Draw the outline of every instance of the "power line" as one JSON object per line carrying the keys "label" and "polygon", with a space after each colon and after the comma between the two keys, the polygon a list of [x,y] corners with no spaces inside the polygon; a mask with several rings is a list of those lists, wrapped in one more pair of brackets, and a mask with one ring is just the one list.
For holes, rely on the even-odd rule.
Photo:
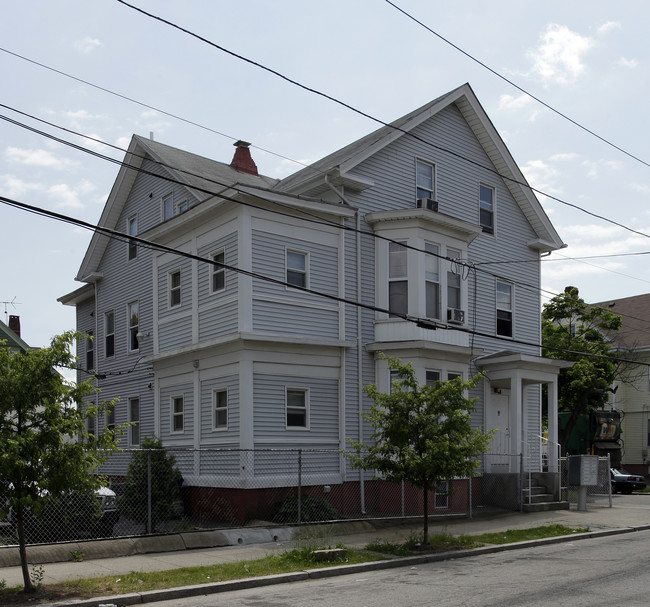
{"label": "power line", "polygon": [[[149,104],[78,77],[24,56],[4,48],[0,47],[1,51],[32,64],[53,72],[91,87],[101,91],[159,113],[169,117],[218,135],[231,140],[236,141],[241,138],[232,136],[212,128]],[[276,152],[251,144],[253,148],[304,167],[309,167],[309,165]]]}
{"label": "power line", "polygon": [[454,151],[435,144],[421,137],[394,124],[388,123],[328,94],[303,84],[285,75],[278,71],[226,48],[173,22],[153,14],[122,0],[116,1],[148,17],[180,31],[206,44],[231,56],[272,74],[295,86],[331,101],[379,124],[402,133],[432,148],[450,155],[498,176],[502,179],[523,187],[529,189],[530,191],[567,206],[581,211],[591,216],[621,228],[632,233],[649,238],[650,234],[636,230],[616,221],[590,211],[533,187],[527,183],[500,173],[495,168],[483,165],[479,162]]}
{"label": "power line", "polygon": [[137,236],[133,236],[103,226],[97,225],[69,216],[4,197],[0,195],[0,203],[47,218],[53,219],[92,231],[101,233],[111,238],[125,243],[134,242],[138,245],[149,249],[172,254],[235,272],[252,278],[287,287],[320,297],[372,311],[387,314],[415,324],[421,328],[433,330],[440,329],[451,330],[509,343],[515,343],[536,348],[543,348],[567,354],[575,354],[595,358],[648,366],[650,363],[572,350],[564,348],[552,347],[517,339],[495,335],[473,329],[456,326],[451,326],[426,318],[405,314],[398,312],[305,287],[301,287],[290,283],[261,274],[233,266],[158,243]]}
{"label": "power line", "polygon": [[649,163],[619,146],[573,119],[523,88],[494,69],[489,66],[446,38],[390,0],[384,0],[390,5],[407,17],[465,56],[524,94],[567,121],[613,148],[647,167],[650,167]]}

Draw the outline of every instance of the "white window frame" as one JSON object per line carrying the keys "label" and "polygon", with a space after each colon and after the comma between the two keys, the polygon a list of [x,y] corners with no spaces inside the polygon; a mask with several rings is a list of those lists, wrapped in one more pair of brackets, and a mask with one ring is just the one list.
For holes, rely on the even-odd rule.
{"label": "white window frame", "polygon": [[[513,338],[514,336],[514,287],[512,283],[496,279],[495,300],[495,334],[500,337]],[[499,332],[499,313],[509,314],[510,318],[509,317],[510,334]],[[500,302],[499,289],[500,286],[508,288],[509,294],[509,302]]]}
{"label": "white window frame", "polygon": [[[170,434],[181,434],[185,432],[184,418],[185,410],[184,403],[185,399],[184,394],[178,394],[170,397]],[[178,411],[176,406],[179,401],[181,403],[180,411]],[[180,419],[180,428],[177,428],[177,420]]]}
{"label": "white window frame", "polygon": [[[399,240],[397,241],[388,243],[388,294],[387,305],[390,316],[395,317],[399,315],[409,313],[409,279],[408,275],[409,259],[408,260],[409,250],[407,247],[407,241]],[[395,293],[393,298],[392,289],[394,284],[405,285],[405,302],[397,306],[395,298],[401,298],[404,294]],[[405,260],[403,264],[401,262],[401,255],[404,255]],[[402,265],[404,272],[399,272]]]}
{"label": "white window frame", "polygon": [[174,195],[172,191],[162,197],[162,220],[165,221],[172,218],[174,215]]}
{"label": "white window frame", "polygon": [[[141,401],[140,397],[130,397],[128,400],[128,413],[130,426],[129,429],[129,442],[130,446],[139,447],[141,443],[140,429],[141,415]],[[134,413],[134,403],[137,403],[137,417]]]}
{"label": "white window frame", "polygon": [[[436,201],[436,165],[433,163],[416,157],[415,162],[415,187],[416,201],[421,198],[429,198]],[[422,183],[420,180],[420,167],[429,169],[430,173],[431,185],[430,189],[428,183]]]}
{"label": "white window frame", "polygon": [[[113,358],[115,355],[115,312],[112,308],[104,313],[104,358]],[[112,353],[109,355],[109,339],[112,347]],[[111,323],[113,327],[110,327]],[[109,323],[109,318],[111,319]]]}
{"label": "white window frame", "polygon": [[[181,291],[182,279],[181,270],[177,268],[168,273],[168,307],[170,308],[180,307],[182,304],[182,289]],[[178,279],[178,284],[174,283],[176,276]]]}
{"label": "white window frame", "polygon": [[[432,319],[441,320],[442,298],[442,290],[440,270],[440,245],[429,242],[425,242],[424,277],[424,294],[425,316]],[[428,313],[432,311],[429,309],[428,284],[436,285],[437,293],[437,310],[435,310],[433,315]]]}
{"label": "white window frame", "polygon": [[[216,388],[213,390],[212,405],[212,427],[213,431],[227,431],[229,423],[229,392],[227,388]],[[219,424],[219,412],[225,412],[225,424]],[[225,394],[225,405],[220,406],[218,396],[220,394]]]}
{"label": "white window frame", "polygon": [[115,406],[113,406],[106,412],[105,417],[105,425],[106,429],[111,430],[115,430]]}
{"label": "white window frame", "polygon": [[[212,253],[211,254],[211,259],[214,263],[211,265],[210,280],[210,292],[211,294],[224,292],[226,288],[226,276],[225,267],[216,265],[214,264],[225,264],[225,249],[221,249]],[[215,283],[217,280],[220,275],[223,286],[219,288],[215,288]],[[218,257],[222,257],[221,261],[217,260]]]}
{"label": "white window frame", "polygon": [[[139,352],[139,341],[137,336],[139,332],[139,321],[140,317],[139,308],[139,300],[131,301],[127,306],[127,325],[128,329],[127,338],[127,348],[129,353]],[[132,324],[133,310],[134,306],[136,309],[137,324]],[[135,344],[135,348],[131,346]]]}
{"label": "white window frame", "polygon": [[[138,236],[138,218],[137,214],[130,216],[127,220],[127,234],[130,236]],[[137,258],[138,254],[138,244],[129,238],[128,245],[128,252],[127,256],[129,261]]]}
{"label": "white window frame", "polygon": [[189,203],[186,201],[184,201],[178,204],[178,213],[179,215],[184,213],[188,211],[189,209]]}
{"label": "white window frame", "polygon": [[86,372],[90,372],[94,370],[96,366],[95,354],[94,335],[94,331],[92,330],[86,331],[85,344]]}
{"label": "white window frame", "polygon": [[446,381],[451,381],[458,377],[462,380],[464,380],[464,376],[463,372],[457,371],[448,371],[446,375]]}
{"label": "white window frame", "polygon": [[[309,252],[291,248],[285,248],[285,280],[289,289],[293,288],[308,289],[309,287]],[[290,266],[290,255],[300,256],[304,261],[304,268],[298,268]],[[290,279],[290,275],[303,276],[303,284],[298,285]]]}
{"label": "white window frame", "polygon": [[[483,183],[479,183],[479,224],[483,232],[487,234],[495,234],[495,217],[496,195],[496,187]],[[483,196],[485,190],[491,192],[491,201],[486,200]],[[484,223],[483,218],[484,214],[490,218],[490,224]]]}
{"label": "white window frame", "polygon": [[[308,388],[301,387],[287,386],[285,389],[285,429],[291,431],[295,430],[302,431],[307,431],[310,429],[309,424],[310,423],[309,406],[310,396]],[[299,425],[289,424],[289,420],[290,410],[304,410],[304,424],[305,425]],[[289,397],[290,393],[297,394],[299,393],[303,395],[303,406],[289,405]],[[303,411],[300,411],[301,415]]]}
{"label": "white window frame", "polygon": [[[462,275],[457,264],[449,260],[446,279],[446,301],[447,309],[462,309],[463,301]],[[460,259],[462,255],[462,251],[451,247],[447,247],[447,257],[450,259]],[[458,291],[458,306],[451,306],[451,289]],[[458,285],[454,284],[452,285],[452,276],[454,283],[458,280]]]}
{"label": "white window frame", "polygon": [[[438,383],[442,380],[442,374],[441,370],[437,369],[425,369],[425,384],[428,386],[433,386]],[[434,378],[433,374],[437,375],[437,378]]]}

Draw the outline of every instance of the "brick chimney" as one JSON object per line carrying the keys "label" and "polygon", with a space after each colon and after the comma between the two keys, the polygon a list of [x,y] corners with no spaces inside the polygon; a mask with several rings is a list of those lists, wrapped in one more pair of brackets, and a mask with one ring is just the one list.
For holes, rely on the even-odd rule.
{"label": "brick chimney", "polygon": [[251,156],[249,147],[251,143],[240,140],[234,143],[236,150],[230,165],[233,168],[238,171],[254,175],[258,175],[258,169]]}
{"label": "brick chimney", "polygon": [[20,317],[16,315],[10,315],[9,318],[9,328],[19,337],[21,337],[20,321]]}

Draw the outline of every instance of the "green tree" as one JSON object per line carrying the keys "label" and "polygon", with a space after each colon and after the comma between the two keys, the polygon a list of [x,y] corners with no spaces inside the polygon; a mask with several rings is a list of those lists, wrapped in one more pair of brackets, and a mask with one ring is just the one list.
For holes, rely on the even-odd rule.
{"label": "green tree", "polygon": [[115,432],[106,432],[100,438],[89,435],[86,430],[86,418],[98,415],[114,403],[84,407],[84,398],[96,392],[91,379],[79,384],[67,381],[56,368],[76,368],[76,357],[70,352],[76,340],[86,338],[79,333],[67,332],[53,338],[49,347],[19,351],[12,350],[0,342],[0,468],[1,490],[5,498],[5,513],[11,510],[15,518],[25,592],[34,591],[27,564],[25,528],[26,515],[36,517],[47,509],[49,505],[71,491],[90,491],[101,485],[101,479],[96,473],[99,466],[116,447]]}
{"label": "green tree", "polygon": [[482,377],[478,375],[466,382],[459,378],[430,386],[418,384],[412,366],[392,357],[386,357],[390,368],[397,372],[398,379],[394,380],[390,393],[380,392],[374,384],[363,387],[374,403],[365,417],[373,429],[370,443],[351,441],[354,451],[350,459],[354,467],[378,471],[380,477],[393,482],[408,482],[423,492],[423,544],[428,544],[428,495],[439,483],[458,477],[471,477],[477,466],[476,457],[486,451],[492,435],[472,428],[471,419],[475,399],[468,398],[465,393],[476,386]]}
{"label": "green tree", "polygon": [[154,531],[159,523],[176,518],[180,515],[179,503],[182,478],[181,472],[175,467],[175,457],[164,449],[160,438],[152,437],[145,437],[142,443],[142,449],[133,452],[127,471],[124,487],[124,494],[120,502],[121,512],[128,518],[147,527],[147,531]]}
{"label": "green tree", "polygon": [[572,414],[558,437],[564,454],[569,438],[580,416],[593,409],[601,408],[606,402],[619,366],[607,336],[621,329],[621,317],[607,310],[589,305],[580,298],[578,288],[568,286],[564,292],[554,297],[544,305],[542,313],[542,331],[543,357],[574,361],[573,367],[560,370],[558,385],[558,409]]}

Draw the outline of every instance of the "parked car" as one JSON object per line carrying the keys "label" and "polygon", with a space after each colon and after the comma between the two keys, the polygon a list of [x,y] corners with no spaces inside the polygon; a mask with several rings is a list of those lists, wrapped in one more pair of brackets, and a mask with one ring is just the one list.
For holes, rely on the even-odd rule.
{"label": "parked car", "polygon": [[631,474],[623,469],[610,468],[612,492],[616,493],[631,494],[633,491],[645,489],[646,485],[645,479],[643,476]]}
{"label": "parked car", "polygon": [[[25,532],[27,541],[31,543],[42,542],[51,542],[112,536],[113,529],[120,516],[115,492],[107,487],[102,486],[93,491],[70,491],[50,499],[42,512],[38,516],[29,509],[25,511]],[[6,519],[15,534],[15,513],[9,508]]]}

